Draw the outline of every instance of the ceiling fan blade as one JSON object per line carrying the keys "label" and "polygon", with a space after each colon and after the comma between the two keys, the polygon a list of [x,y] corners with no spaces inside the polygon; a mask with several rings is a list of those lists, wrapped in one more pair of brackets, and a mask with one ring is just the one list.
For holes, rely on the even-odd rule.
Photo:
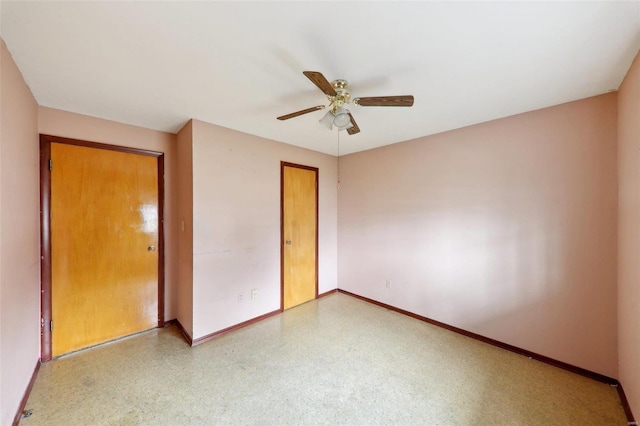
{"label": "ceiling fan blade", "polygon": [[353,127],[348,128],[347,131],[349,135],[352,135],[360,132],[360,130],[351,113],[349,113],[350,118],[352,126]]}
{"label": "ceiling fan blade", "polygon": [[414,97],[411,95],[404,96],[391,96],[373,97],[369,97],[355,98],[353,101],[354,104],[362,106],[388,106],[409,107],[413,105],[414,101]]}
{"label": "ceiling fan blade", "polygon": [[323,109],[326,107],[324,105],[320,105],[314,107],[302,110],[296,112],[281,116],[277,117],[278,120],[286,120],[292,118],[312,112]]}
{"label": "ceiling fan blade", "polygon": [[303,74],[309,78],[320,90],[328,96],[338,96],[335,90],[322,73],[313,71],[304,71]]}

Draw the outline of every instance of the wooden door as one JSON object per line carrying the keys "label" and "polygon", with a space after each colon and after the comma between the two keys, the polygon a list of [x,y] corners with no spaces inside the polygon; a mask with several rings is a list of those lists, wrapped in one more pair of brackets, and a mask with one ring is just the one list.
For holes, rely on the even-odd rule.
{"label": "wooden door", "polygon": [[158,166],[160,159],[154,156],[61,143],[50,143],[50,251],[51,331],[52,355],[56,356],[155,327],[161,319],[159,287],[160,217]]}
{"label": "wooden door", "polygon": [[304,303],[317,297],[317,250],[318,228],[318,196],[317,185],[318,169],[286,163],[282,163],[282,286],[282,308],[286,309]]}

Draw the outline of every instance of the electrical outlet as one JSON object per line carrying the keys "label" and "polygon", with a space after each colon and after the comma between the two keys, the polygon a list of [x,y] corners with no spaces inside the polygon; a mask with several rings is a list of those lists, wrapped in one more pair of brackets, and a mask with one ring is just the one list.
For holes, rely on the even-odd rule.
{"label": "electrical outlet", "polygon": [[386,283],[386,288],[389,288],[390,290],[391,286],[391,280],[388,280],[387,278]]}
{"label": "electrical outlet", "polygon": [[251,300],[253,300],[257,299],[258,295],[258,289],[255,289],[255,288],[251,290]]}
{"label": "electrical outlet", "polygon": [[238,295],[238,303],[241,303],[244,299],[244,297],[243,292],[239,292]]}

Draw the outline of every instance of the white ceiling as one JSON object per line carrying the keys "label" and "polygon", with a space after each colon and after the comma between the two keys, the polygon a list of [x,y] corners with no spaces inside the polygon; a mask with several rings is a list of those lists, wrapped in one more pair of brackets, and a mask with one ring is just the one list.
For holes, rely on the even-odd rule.
{"label": "white ceiling", "polygon": [[307,70],[322,72],[329,81],[340,78],[350,81],[352,96],[415,95],[413,108],[349,107],[362,131],[355,136],[340,132],[340,155],[355,152],[604,93],[618,88],[640,46],[640,2],[299,2],[22,2],[1,1],[1,34],[40,105],[176,133],[190,117],[263,137],[336,155],[338,146],[337,131],[330,132],[317,122],[325,112],[319,111],[282,122],[275,117],[327,102],[325,97],[301,72]]}

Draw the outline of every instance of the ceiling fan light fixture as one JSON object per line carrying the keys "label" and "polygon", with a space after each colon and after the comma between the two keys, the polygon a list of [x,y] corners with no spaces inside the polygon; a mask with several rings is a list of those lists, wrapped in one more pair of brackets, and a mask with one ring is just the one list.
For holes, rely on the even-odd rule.
{"label": "ceiling fan light fixture", "polygon": [[332,130],[334,118],[334,116],[331,111],[328,111],[319,122],[330,130]]}
{"label": "ceiling fan light fixture", "polygon": [[333,124],[341,130],[347,129],[351,124],[351,119],[349,113],[349,111],[344,108],[338,108],[334,114]]}

